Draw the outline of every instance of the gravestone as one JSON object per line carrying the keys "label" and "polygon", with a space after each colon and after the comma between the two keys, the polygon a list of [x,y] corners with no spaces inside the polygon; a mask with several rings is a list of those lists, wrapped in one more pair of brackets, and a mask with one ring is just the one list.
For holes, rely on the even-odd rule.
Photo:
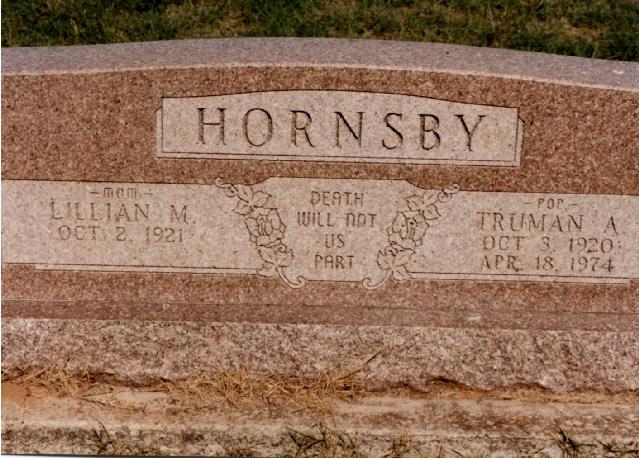
{"label": "gravestone", "polygon": [[[312,378],[366,363],[358,372],[371,391],[406,386],[419,390],[441,380],[479,391],[535,386],[556,394],[590,391],[600,394],[636,392],[639,388],[639,64],[434,44],[303,39],[231,39],[2,50],[2,176],[3,374],[7,377],[53,367],[130,387],[188,379],[215,369]],[[618,426],[637,414],[635,401],[627,406]],[[618,434],[637,434],[636,426]]]}

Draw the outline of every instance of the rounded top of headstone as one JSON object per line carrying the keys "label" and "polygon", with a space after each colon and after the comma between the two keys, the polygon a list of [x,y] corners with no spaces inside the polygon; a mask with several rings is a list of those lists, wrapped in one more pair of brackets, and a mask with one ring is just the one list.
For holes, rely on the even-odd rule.
{"label": "rounded top of headstone", "polygon": [[21,48],[2,48],[2,74],[75,73],[104,72],[150,69],[234,66],[270,66],[396,69],[455,72],[467,75],[488,75],[578,85],[634,90],[639,90],[639,63],[601,60],[490,48],[484,48],[433,43],[317,38],[232,38],[129,43],[123,44]]}

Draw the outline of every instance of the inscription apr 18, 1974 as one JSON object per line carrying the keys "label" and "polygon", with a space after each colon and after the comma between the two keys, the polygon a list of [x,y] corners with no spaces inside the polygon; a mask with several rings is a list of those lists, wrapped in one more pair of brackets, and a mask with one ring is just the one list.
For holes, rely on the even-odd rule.
{"label": "inscription apr 18, 1974", "polygon": [[324,280],[359,282],[366,288],[376,288],[388,282],[428,279],[507,281],[626,283],[639,276],[639,196],[488,192],[462,191],[456,183],[439,190],[423,190],[404,181],[341,179],[272,178],[255,185],[231,184],[219,179],[209,185],[149,184],[5,180],[3,184],[3,213],[2,262],[35,264],[38,269],[185,272],[258,275],[278,278],[291,287],[302,287],[307,281]]}
{"label": "inscription apr 18, 1974", "polygon": [[157,116],[158,157],[226,159],[259,159],[437,164],[519,166],[523,126],[516,108],[477,105],[405,95],[343,91],[286,90],[188,98],[164,98]]}

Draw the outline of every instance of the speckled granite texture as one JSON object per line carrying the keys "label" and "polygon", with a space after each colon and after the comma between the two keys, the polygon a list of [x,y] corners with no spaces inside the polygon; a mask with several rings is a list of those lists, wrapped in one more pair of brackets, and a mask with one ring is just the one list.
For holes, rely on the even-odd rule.
{"label": "speckled granite texture", "polygon": [[170,41],[107,45],[3,49],[3,73],[22,74],[70,72],[104,72],[128,70],[226,66],[258,66],[315,67],[338,68],[342,67],[434,71],[472,75],[490,75],[521,79],[561,82],[568,84],[639,90],[637,63],[618,62],[489,48],[472,47],[433,43],[421,43],[363,40],[296,38],[235,38],[231,39]]}
{"label": "speckled granite texture", "polygon": [[[301,39],[236,39],[57,48],[2,50],[2,180],[96,181],[211,184],[217,176],[229,183],[255,184],[273,176],[331,178],[404,179],[423,189],[442,189],[455,182],[468,191],[638,195],[639,186],[639,64],[455,46],[407,43]],[[253,276],[174,273],[58,271],[36,270],[33,265],[3,264],[3,370],[7,373],[63,362],[74,371],[87,370],[133,384],[161,378],[173,379],[194,375],[218,365],[232,367],[244,364],[277,373],[313,374],[360,361],[381,348],[381,353],[362,373],[374,384],[421,384],[432,378],[444,378],[481,388],[531,383],[562,392],[575,389],[636,390],[639,386],[639,282],[616,285],[454,281],[392,282],[373,292],[346,282],[314,282],[294,291],[276,280]],[[188,97],[290,89],[347,90],[411,95],[463,103],[515,107],[524,126],[521,165],[512,167],[156,158],[156,113],[165,97]]]}
{"label": "speckled granite texture", "polygon": [[434,380],[454,381],[474,388],[489,389],[521,384],[535,385],[558,392],[586,389],[614,392],[639,389],[639,345],[635,332],[617,332],[482,330],[452,328],[295,325],[94,320],[90,321],[31,319],[7,319],[3,326],[4,367],[8,376],[14,368],[22,371],[53,366],[65,368],[74,375],[86,371],[104,379],[133,385],[188,378],[211,370],[236,371],[247,369],[266,375],[273,372],[310,378],[317,378],[358,368],[374,356],[356,375],[366,380],[371,390],[407,386],[420,390]]}

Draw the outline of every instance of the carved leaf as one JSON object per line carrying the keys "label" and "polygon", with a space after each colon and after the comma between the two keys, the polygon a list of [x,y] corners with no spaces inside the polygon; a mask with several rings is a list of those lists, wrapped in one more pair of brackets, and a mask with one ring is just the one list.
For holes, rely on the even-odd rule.
{"label": "carved leaf", "polygon": [[273,265],[277,265],[277,254],[276,252],[273,248],[269,247],[265,247],[263,246],[258,248],[261,257],[265,262],[273,264]]}
{"label": "carved leaf", "polygon": [[264,277],[274,277],[277,275],[277,271],[275,265],[269,263],[265,263],[262,268],[258,270],[258,274]]}
{"label": "carved leaf", "polygon": [[413,254],[416,253],[412,250],[403,250],[398,252],[395,258],[393,266],[395,267],[402,266],[403,266],[409,263]]}
{"label": "carved leaf", "polygon": [[419,211],[422,206],[422,197],[417,195],[414,195],[407,198],[406,199],[408,206],[411,211]]}
{"label": "carved leaf", "polygon": [[388,270],[392,268],[394,258],[392,254],[379,251],[377,257],[377,262],[379,267],[383,270]]}
{"label": "carved leaf", "polygon": [[276,257],[277,263],[275,263],[279,266],[286,267],[290,265],[292,263],[293,259],[293,252],[292,250],[288,250],[285,252],[277,252]]}
{"label": "carved leaf", "polygon": [[423,215],[426,220],[433,220],[437,219],[441,216],[438,209],[436,205],[432,204],[427,206],[422,210]]}
{"label": "carved leaf", "polygon": [[401,282],[402,281],[406,281],[411,279],[410,273],[408,271],[405,266],[399,266],[393,270],[393,279],[394,279]]}
{"label": "carved leaf", "polygon": [[434,191],[432,192],[426,192],[423,197],[423,207],[427,207],[432,204],[436,204],[438,201],[438,196],[440,192],[438,191]]}
{"label": "carved leaf", "polygon": [[238,194],[238,198],[243,201],[250,202],[251,202],[253,196],[253,192],[250,186],[245,185],[241,184],[239,184],[234,186],[237,190]]}
{"label": "carved leaf", "polygon": [[256,219],[250,217],[245,219],[245,223],[250,234],[252,238],[252,240],[257,238],[260,234],[259,233],[259,225]]}
{"label": "carved leaf", "polygon": [[260,191],[253,193],[252,199],[252,203],[254,207],[265,207],[267,203],[269,198],[272,197],[268,194]]}
{"label": "carved leaf", "polygon": [[246,201],[242,200],[239,200],[236,205],[235,212],[241,215],[245,216],[249,214],[251,212],[252,208],[250,204]]}

